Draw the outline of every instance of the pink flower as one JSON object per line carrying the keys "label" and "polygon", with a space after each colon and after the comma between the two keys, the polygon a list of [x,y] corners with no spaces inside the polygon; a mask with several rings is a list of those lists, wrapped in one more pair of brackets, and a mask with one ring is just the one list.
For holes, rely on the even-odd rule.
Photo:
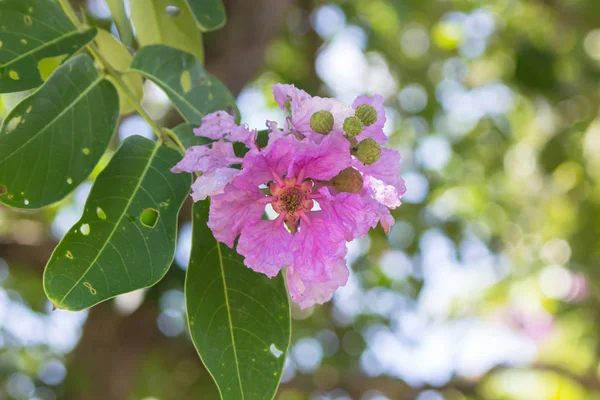
{"label": "pink flower", "polygon": [[202,118],[202,125],[198,128],[194,129],[194,133],[198,136],[203,136],[214,140],[223,139],[233,142],[240,142],[245,144],[249,148],[256,148],[256,143],[255,143],[257,132],[256,130],[249,130],[245,125],[239,126],[235,123],[234,117],[224,111],[218,111],[211,113]]}
{"label": "pink flower", "polygon": [[[285,267],[287,284],[291,298],[303,308],[330,300],[335,290],[346,283],[349,273],[344,259],[347,242],[365,235],[380,222],[387,233],[395,221],[389,210],[400,206],[400,200],[406,189],[399,174],[400,156],[397,151],[379,147],[388,141],[382,130],[386,120],[382,96],[359,96],[350,107],[334,99],[313,97],[292,85],[276,84],[273,89],[275,100],[282,109],[289,109],[291,113],[281,130],[276,122],[267,121],[269,143],[263,149],[257,145],[257,131],[236,124],[232,116],[222,110],[205,116],[195,134],[217,140],[210,145],[191,147],[181,161],[173,168],[173,172],[202,172],[192,186],[195,202],[211,196],[208,224],[217,240],[233,248],[238,237],[237,250],[244,258],[245,266],[273,278]],[[243,142],[249,150],[242,158],[235,155],[232,142]],[[265,208],[269,204],[278,216],[271,220],[264,219]],[[317,201],[321,209],[314,209]]]}
{"label": "pink flower", "polygon": [[[250,152],[245,156],[242,173],[235,178],[222,194],[212,197],[208,223],[217,239],[232,247],[234,239],[240,233],[237,251],[245,257],[245,264],[254,270],[274,277],[283,266],[293,266],[301,278],[310,281],[325,281],[330,279],[337,259],[344,256],[346,249],[346,226],[326,217],[323,212],[313,211],[314,201],[324,197],[318,192],[315,182],[330,179],[351,164],[350,145],[341,135],[331,134],[324,139],[321,145],[309,142],[299,143],[294,147],[295,138],[282,138],[274,142],[269,149],[261,152]],[[261,219],[266,204],[270,204],[279,215],[275,220],[267,221]],[[262,184],[269,184],[270,196],[263,194],[257,187]],[[234,220],[234,224],[222,222]]]}

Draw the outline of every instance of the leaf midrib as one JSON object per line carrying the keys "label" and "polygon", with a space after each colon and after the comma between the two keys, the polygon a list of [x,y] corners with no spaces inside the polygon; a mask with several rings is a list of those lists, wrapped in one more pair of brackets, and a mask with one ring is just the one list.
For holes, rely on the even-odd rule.
{"label": "leaf midrib", "polygon": [[[98,85],[105,79],[101,76],[94,81],[82,92],[64,109],[54,118],[48,123],[39,131],[35,134],[30,137],[26,142],[19,146],[11,153],[5,157],[0,161],[0,165],[4,163],[14,155],[27,146],[31,142],[44,132],[45,132],[47,128],[53,125],[57,120],[61,118],[69,111],[93,89]],[[13,117],[11,112],[4,121],[7,125]],[[1,135],[4,131],[5,125],[4,124],[0,130]],[[34,96],[37,92],[30,96]]]}
{"label": "leaf midrib", "polygon": [[239,362],[236,347],[232,321],[231,316],[231,310],[229,302],[228,290],[226,280],[223,262],[223,258],[220,246],[220,242],[216,241],[216,245],[218,253],[219,263],[221,271],[223,284],[224,293],[230,330],[233,350],[234,354],[235,363],[242,400],[245,398],[241,379],[241,375],[239,367]]}
{"label": "leaf midrib", "polygon": [[114,225],[112,230],[104,243],[98,252],[95,258],[91,261],[89,266],[81,276],[79,279],[65,295],[60,301],[58,305],[62,305],[63,302],[78,285],[96,263],[99,258],[117,230],[120,225],[120,223],[129,208],[147,174],[149,169],[156,154],[162,145],[160,141],[156,143],[155,147],[150,155],[138,182],[121,214]]}

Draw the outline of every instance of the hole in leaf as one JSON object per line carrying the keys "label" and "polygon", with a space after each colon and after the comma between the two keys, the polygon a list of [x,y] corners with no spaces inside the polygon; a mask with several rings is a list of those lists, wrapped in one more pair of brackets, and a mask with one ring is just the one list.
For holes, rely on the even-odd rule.
{"label": "hole in leaf", "polygon": [[2,196],[6,194],[8,190],[7,189],[4,185],[0,185],[0,196]]}
{"label": "hole in leaf", "polygon": [[81,233],[85,236],[89,235],[90,231],[90,227],[89,224],[82,224],[80,228]]}
{"label": "hole in leaf", "polygon": [[284,353],[276,347],[275,344],[272,343],[269,349],[272,354],[277,358],[278,358]]}
{"label": "hole in leaf", "polygon": [[176,6],[172,5],[167,5],[165,8],[165,10],[168,16],[171,17],[177,17],[181,12],[180,8]]}
{"label": "hole in leaf", "polygon": [[100,218],[102,220],[106,220],[107,216],[105,212],[99,207],[97,207],[96,211],[98,218]]}
{"label": "hole in leaf", "polygon": [[22,118],[21,116],[16,116],[11,118],[6,126],[6,132],[9,133],[13,131],[21,122]]}
{"label": "hole in leaf", "polygon": [[24,199],[24,205],[29,205],[29,200],[28,199]]}
{"label": "hole in leaf", "polygon": [[151,228],[155,227],[159,217],[159,213],[158,211],[154,209],[148,208],[143,211],[140,217],[140,220],[143,225]]}
{"label": "hole in leaf", "polygon": [[180,81],[182,88],[185,93],[189,92],[191,89],[191,76],[190,71],[187,70],[183,71],[180,77]]}
{"label": "hole in leaf", "polygon": [[91,294],[94,295],[98,292],[92,287],[92,285],[88,282],[84,282],[83,285],[89,289]]}
{"label": "hole in leaf", "polygon": [[72,178],[67,178],[66,182],[67,182],[70,186],[73,182]]}

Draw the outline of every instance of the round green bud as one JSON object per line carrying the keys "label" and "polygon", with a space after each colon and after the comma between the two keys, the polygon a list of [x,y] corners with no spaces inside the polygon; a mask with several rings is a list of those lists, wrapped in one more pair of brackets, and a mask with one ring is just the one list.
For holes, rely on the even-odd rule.
{"label": "round green bud", "polygon": [[351,167],[348,167],[340,172],[337,176],[333,178],[330,182],[334,188],[340,192],[359,193],[363,186],[363,179],[361,173],[357,170]]}
{"label": "round green bud", "polygon": [[362,104],[356,108],[355,112],[355,116],[360,119],[360,120],[365,126],[369,126],[377,121],[377,112],[373,106],[366,104]]}
{"label": "round green bud", "polygon": [[371,165],[379,160],[381,155],[381,147],[375,140],[371,138],[367,138],[359,143],[357,147],[353,149],[353,154],[363,163],[367,165]]}
{"label": "round green bud", "polygon": [[313,131],[322,134],[328,134],[333,130],[334,120],[332,113],[328,111],[322,110],[316,112],[311,116],[310,121],[310,126]]}
{"label": "round green bud", "polygon": [[360,119],[355,116],[352,116],[345,119],[343,125],[343,129],[348,137],[353,137],[358,136],[362,132],[363,128],[363,124]]}

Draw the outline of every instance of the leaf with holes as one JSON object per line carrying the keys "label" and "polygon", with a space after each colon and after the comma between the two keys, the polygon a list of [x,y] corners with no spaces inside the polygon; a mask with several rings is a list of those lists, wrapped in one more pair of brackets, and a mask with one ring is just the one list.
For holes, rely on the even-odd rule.
{"label": "leaf with holes", "polygon": [[181,159],[181,153],[139,136],[131,136],[124,141],[107,166],[97,177],[87,201],[81,219],[74,225],[57,246],[49,261],[44,273],[44,288],[48,297],[57,307],[72,310],[84,309],[123,293],[154,285],[164,276],[172,262],[176,244],[177,218],[179,210],[189,191],[191,180],[189,174],[172,174],[169,169]]}
{"label": "leaf with holes", "polygon": [[186,0],[200,28],[205,31],[212,31],[220,28],[226,23],[226,17],[225,8],[222,0]]}
{"label": "leaf with holes", "polygon": [[204,59],[202,37],[193,17],[185,0],[130,0],[131,15],[137,38],[140,46],[146,46],[154,44],[164,44],[193,54],[202,63]]}
{"label": "leaf with holes", "polygon": [[4,186],[6,194],[0,195],[0,202],[13,207],[33,209],[42,207],[62,199],[89,175],[107,148],[118,119],[119,104],[117,92],[114,86],[98,73],[91,59],[86,55],[80,55],[63,64],[39,90],[16,105],[6,118],[0,130],[0,186]]}
{"label": "leaf with holes", "polygon": [[96,34],[95,27],[80,33],[77,29],[55,2],[46,0],[1,0],[0,5],[0,93],[16,92],[34,88],[42,84],[48,77],[48,72],[93,39]]}
{"label": "leaf with holes", "polygon": [[[139,73],[132,71],[128,71],[131,61],[133,57],[127,48],[111,34],[105,30],[99,29],[95,41],[100,52],[106,61],[114,68],[121,73],[121,78],[138,101],[141,102],[143,95],[143,79]],[[127,97],[122,91],[118,85],[115,85],[119,93],[120,103],[120,114],[124,115],[133,112],[135,108]],[[106,77],[114,83],[112,76]]]}
{"label": "leaf with holes", "polygon": [[209,201],[195,203],[193,210],[193,235],[191,256],[186,278],[185,292],[188,322],[192,340],[203,362],[217,384],[223,400],[243,399],[248,400],[259,400],[272,399],[276,392],[281,376],[290,340],[290,315],[288,299],[281,274],[272,279],[248,269],[243,263],[243,258],[227,246],[216,241],[207,225]]}
{"label": "leaf with holes", "polygon": [[206,72],[200,63],[191,54],[166,46],[154,45],[142,48],[134,56],[131,69],[138,71],[163,89],[172,101],[174,105],[188,122],[196,125],[200,125],[202,117],[211,112],[219,110],[225,110],[237,116],[239,121],[239,112],[235,104],[235,99],[228,89],[218,79]]}

